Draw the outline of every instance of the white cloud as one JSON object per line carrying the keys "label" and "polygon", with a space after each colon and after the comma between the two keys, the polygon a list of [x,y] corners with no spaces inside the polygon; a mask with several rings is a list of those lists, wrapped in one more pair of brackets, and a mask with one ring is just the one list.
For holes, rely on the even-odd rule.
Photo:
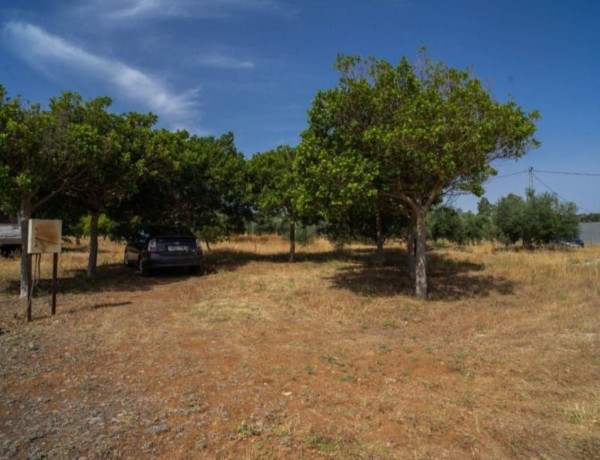
{"label": "white cloud", "polygon": [[251,70],[256,67],[254,62],[239,59],[220,53],[213,53],[209,54],[205,54],[198,56],[197,61],[198,64],[203,66],[212,67],[223,69],[240,69]]}
{"label": "white cloud", "polygon": [[53,35],[32,24],[20,22],[8,22],[3,27],[2,32],[3,40],[17,56],[23,59],[30,65],[40,71],[55,77],[57,72],[66,69],[74,74],[109,83],[119,94],[141,107],[158,115],[160,119],[175,128],[184,128],[197,132],[192,125],[199,119],[198,100],[198,88],[179,93],[173,92],[161,81],[119,61],[98,56],[68,42],[59,36]]}
{"label": "white cloud", "polygon": [[208,18],[229,16],[239,10],[250,10],[273,13],[279,15],[290,16],[295,14],[295,9],[286,5],[280,0],[90,0],[80,10],[85,14],[90,14],[107,19],[126,21],[136,19],[147,19],[161,17],[201,17]]}

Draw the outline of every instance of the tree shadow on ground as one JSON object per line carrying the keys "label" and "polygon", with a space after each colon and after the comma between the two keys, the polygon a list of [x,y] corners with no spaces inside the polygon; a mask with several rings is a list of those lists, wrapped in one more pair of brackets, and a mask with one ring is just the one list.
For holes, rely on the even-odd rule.
{"label": "tree shadow on ground", "polygon": [[[327,263],[335,261],[346,262],[345,266],[339,268],[331,280],[335,287],[349,290],[364,296],[386,297],[398,295],[414,296],[415,284],[408,271],[406,251],[402,249],[386,249],[383,266],[377,264],[374,250],[368,248],[312,253],[297,252],[296,263],[308,262],[317,263]],[[492,293],[507,295],[514,293],[516,283],[507,279],[483,273],[485,265],[467,261],[458,261],[446,255],[429,252],[427,256],[429,300],[454,299],[488,296]],[[262,254],[247,251],[239,251],[227,249],[215,249],[205,256],[210,272],[233,271],[251,262],[288,263],[288,253]]]}
{"label": "tree shadow on ground", "polygon": [[[507,279],[482,273],[485,268],[483,264],[466,261],[458,261],[446,256],[434,253],[428,253],[427,260],[428,299],[433,300],[456,300],[464,298],[488,296],[492,293],[507,295],[514,293],[516,283]],[[415,282],[410,276],[406,260],[406,251],[394,249],[387,249],[385,263],[381,267],[368,258],[366,263],[341,267],[331,279],[334,286],[338,288],[347,289],[360,295],[372,297],[389,297],[397,295],[413,295],[415,291]]]}
{"label": "tree shadow on ground", "polygon": [[[243,251],[227,249],[215,249],[205,254],[205,272],[209,274],[221,271],[234,271],[249,263],[256,262],[278,263],[285,264],[289,263],[289,254],[285,252],[269,254],[262,254],[249,251]],[[362,262],[367,263],[369,259],[373,257],[373,250],[369,249],[352,249],[350,250],[340,250],[324,251],[316,253],[304,253],[300,251],[296,254],[295,263],[311,262],[312,263],[326,263],[334,261],[353,262]]]}
{"label": "tree shadow on ground", "polygon": [[[410,278],[406,260],[406,251],[401,249],[386,249],[386,256],[383,265],[377,265],[374,250],[369,248],[361,248],[311,253],[297,252],[296,263],[329,263],[337,261],[345,263],[331,279],[334,287],[350,290],[361,295],[385,297],[414,294],[414,280]],[[428,256],[428,283],[430,299],[454,299],[487,296],[494,292],[504,295],[513,293],[517,283],[506,279],[483,274],[484,265],[466,261],[456,261],[450,257],[430,252]],[[135,269],[116,263],[98,266],[95,278],[88,278],[84,269],[69,271],[67,275],[57,280],[57,294],[77,294],[107,292],[136,292],[149,290],[156,286],[171,284],[198,275],[192,275],[185,269],[157,270],[152,277],[141,277]],[[204,276],[220,272],[234,271],[249,263],[258,262],[288,264],[288,252],[267,254],[227,249],[214,249],[205,253]],[[34,296],[42,296],[51,294],[51,278],[37,281]],[[4,293],[10,295],[19,293],[19,279],[7,285]]]}
{"label": "tree shadow on ground", "polygon": [[[121,264],[98,265],[96,275],[92,278],[88,278],[84,269],[68,270],[67,274],[72,276],[64,276],[57,279],[57,294],[78,294],[104,292],[127,292],[146,291],[155,286],[168,284],[197,275],[192,275],[185,269],[158,270],[151,277],[141,277],[135,269],[125,267]],[[34,296],[50,295],[52,291],[52,281],[49,277],[35,281],[34,287]],[[20,280],[14,280],[4,289],[4,294],[17,294],[20,289]]]}

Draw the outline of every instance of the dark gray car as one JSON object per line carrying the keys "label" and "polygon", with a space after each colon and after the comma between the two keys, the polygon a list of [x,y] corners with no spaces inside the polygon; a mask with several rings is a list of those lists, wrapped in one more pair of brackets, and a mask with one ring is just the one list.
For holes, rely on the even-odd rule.
{"label": "dark gray car", "polygon": [[190,230],[184,227],[176,226],[142,226],[127,244],[124,254],[124,265],[129,266],[136,264],[142,276],[149,276],[154,269],[163,268],[175,268],[188,267],[192,273],[200,273],[202,269],[202,251],[200,242]]}

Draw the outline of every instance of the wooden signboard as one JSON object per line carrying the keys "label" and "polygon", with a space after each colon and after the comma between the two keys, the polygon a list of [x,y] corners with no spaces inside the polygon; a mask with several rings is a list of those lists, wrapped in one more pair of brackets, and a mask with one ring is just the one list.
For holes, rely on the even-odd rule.
{"label": "wooden signboard", "polygon": [[58,255],[61,251],[62,225],[62,220],[52,220],[30,219],[28,223],[28,240],[27,245],[29,261],[29,276],[28,299],[27,317],[28,321],[32,321],[32,297],[33,293],[32,254],[37,254],[39,258],[43,254],[53,254],[52,298],[51,312],[53,316],[56,312],[56,285],[57,275]]}
{"label": "wooden signboard", "polygon": [[33,254],[52,253],[57,254],[61,252],[62,222],[61,220],[52,220],[30,219],[29,223],[28,254]]}

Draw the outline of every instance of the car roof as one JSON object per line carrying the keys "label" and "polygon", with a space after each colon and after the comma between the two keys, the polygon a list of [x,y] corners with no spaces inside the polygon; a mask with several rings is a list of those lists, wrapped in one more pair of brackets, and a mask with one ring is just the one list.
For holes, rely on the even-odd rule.
{"label": "car roof", "polygon": [[153,237],[164,236],[181,236],[196,237],[188,228],[181,226],[155,225],[147,225],[142,227],[143,232]]}

